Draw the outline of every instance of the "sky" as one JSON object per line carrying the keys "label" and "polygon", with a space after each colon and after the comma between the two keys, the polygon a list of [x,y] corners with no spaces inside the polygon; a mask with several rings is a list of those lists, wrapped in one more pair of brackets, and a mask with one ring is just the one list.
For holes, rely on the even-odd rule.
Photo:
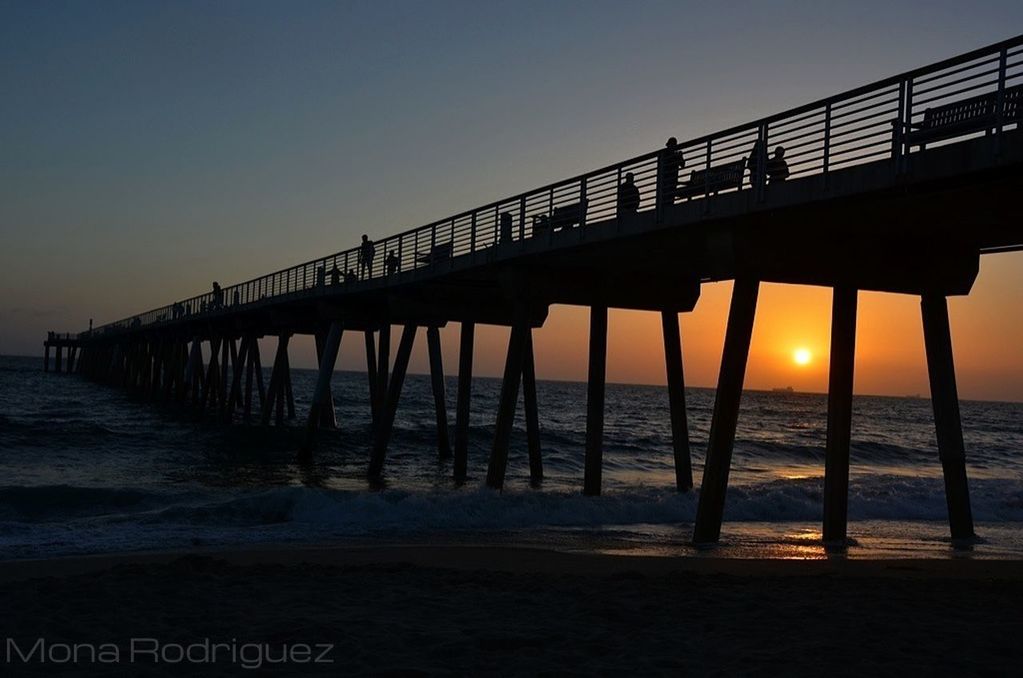
{"label": "sky", "polygon": [[[0,2],[0,354],[39,355],[46,330],[77,331],[208,290],[212,279],[228,284],[353,246],[363,231],[380,237],[658,148],[667,136],[696,137],[1010,37],[1023,29],[1023,2],[699,2],[299,2]],[[965,398],[1023,400],[1023,253],[985,257],[972,295],[950,301],[960,394]],[[751,352],[746,387],[826,391],[831,291],[822,288],[763,285]],[[918,298],[861,293],[854,390],[858,393],[904,395],[928,392]],[[665,381],[658,317],[650,313],[611,311],[608,372],[610,381],[661,384]],[[715,385],[731,284],[707,284],[695,311],[681,318],[687,384]],[[546,326],[536,333],[539,378],[585,379],[588,310],[554,306]],[[508,331],[481,327],[475,372],[500,375]],[[361,341],[342,345],[341,368],[362,369]],[[442,330],[448,369],[456,365],[457,324]],[[313,366],[311,341],[296,341],[291,364]],[[799,347],[811,351],[810,364],[799,366],[791,358]],[[410,369],[427,370],[422,340]]]}

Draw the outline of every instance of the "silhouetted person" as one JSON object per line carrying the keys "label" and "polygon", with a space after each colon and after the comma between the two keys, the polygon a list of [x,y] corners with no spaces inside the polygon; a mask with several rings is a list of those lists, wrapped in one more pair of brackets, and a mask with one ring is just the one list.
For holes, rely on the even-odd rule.
{"label": "silhouetted person", "polygon": [[500,214],[499,229],[499,244],[511,243],[513,239],[513,220],[511,212],[503,212]]}
{"label": "silhouetted person", "polygon": [[638,210],[640,203],[640,193],[638,188],[634,182],[634,174],[630,172],[625,174],[625,181],[617,187],[617,205],[619,214],[625,214],[634,213]]}
{"label": "silhouetted person", "polygon": [[315,284],[317,287],[321,287],[325,286],[326,280],[326,273],[325,266],[320,266],[316,268],[315,275]]}
{"label": "silhouetted person", "polygon": [[764,168],[760,166],[762,155],[766,163],[766,149],[763,141],[758,139],[754,144],[747,161],[747,166],[749,170],[751,187],[755,187],[759,185],[759,180],[764,172]]}
{"label": "silhouetted person", "polygon": [[344,279],[345,283],[350,283],[357,282],[358,278],[357,274],[353,270],[349,268],[345,274]]}
{"label": "silhouetted person", "polygon": [[658,160],[658,193],[662,207],[671,206],[674,202],[677,193],[679,172],[685,167],[684,157],[675,137],[670,137],[665,144],[665,149],[661,151]]}
{"label": "silhouetted person", "polygon": [[331,285],[338,285],[341,280],[341,272],[335,263],[333,267],[330,272],[331,280]]}
{"label": "silhouetted person", "polygon": [[375,246],[372,240],[370,240],[366,234],[363,233],[359,253],[360,276],[372,278],[373,272],[373,261],[375,257]]}
{"label": "silhouetted person", "polygon": [[781,145],[775,148],[774,156],[766,163],[766,170],[769,181],[772,184],[786,181],[790,173],[787,163],[784,159],[785,149]]}
{"label": "silhouetted person", "polygon": [[216,310],[223,306],[223,291],[218,282],[214,281],[213,284],[213,306]]}
{"label": "silhouetted person", "polygon": [[399,271],[400,267],[400,262],[393,250],[388,253],[386,260],[386,269],[389,276]]}
{"label": "silhouetted person", "polygon": [[236,289],[233,293],[233,305],[236,306],[240,305],[240,291]]}

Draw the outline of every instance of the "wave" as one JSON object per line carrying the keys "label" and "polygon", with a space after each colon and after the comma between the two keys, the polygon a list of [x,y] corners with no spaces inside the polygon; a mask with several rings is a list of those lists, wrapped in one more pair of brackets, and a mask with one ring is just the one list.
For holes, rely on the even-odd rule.
{"label": "wave", "polygon": [[[331,534],[362,535],[383,532],[404,533],[459,530],[517,530],[538,527],[597,527],[618,525],[691,523],[695,517],[698,493],[679,494],[664,488],[643,487],[607,492],[599,497],[585,497],[578,493],[530,490],[497,492],[490,489],[353,491],[292,487],[214,495],[167,495],[136,490],[115,490],[51,486],[40,488],[0,488],[0,518],[32,522],[89,519],[92,525],[97,517],[140,523],[151,528],[162,525],[221,528],[255,527],[284,524],[317,528]],[[888,476],[854,479],[850,486],[849,515],[851,520],[945,520],[947,516],[942,480]],[[724,516],[731,521],[764,522],[817,521],[821,517],[822,485],[820,478],[778,481],[729,488]],[[983,522],[1023,522],[1023,481],[983,480],[970,483],[974,517]]]}

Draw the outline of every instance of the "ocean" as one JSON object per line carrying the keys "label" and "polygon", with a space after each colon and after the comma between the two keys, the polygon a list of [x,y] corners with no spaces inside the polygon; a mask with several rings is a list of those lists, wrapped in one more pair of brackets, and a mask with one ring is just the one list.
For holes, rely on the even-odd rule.
{"label": "ocean", "polygon": [[[316,373],[298,369],[292,372],[299,419],[280,429],[256,424],[226,426],[171,405],[139,402],[123,391],[64,374],[43,373],[40,358],[0,357],[0,560],[122,552],[323,544],[486,543],[608,553],[703,557],[829,558],[819,540],[826,426],[826,395],[747,391],[743,397],[720,546],[707,550],[690,545],[698,492],[675,492],[667,393],[662,386],[609,385],[607,390],[603,490],[601,497],[582,497],[586,384],[540,381],[538,395],[545,476],[540,487],[530,487],[521,402],[515,428],[505,489],[499,493],[484,486],[500,384],[499,379],[477,378],[473,383],[468,483],[454,484],[451,460],[437,460],[432,392],[427,376],[408,375],[385,468],[386,487],[371,490],[365,481],[371,430],[365,373],[339,372],[332,380],[340,431],[322,433],[313,463],[300,465],[295,458]],[[1023,404],[965,401],[961,404],[973,512],[979,539],[970,548],[954,548],[949,539],[942,482],[929,399],[855,397],[850,495],[849,558],[1022,558],[1023,546]],[[713,405],[713,389],[690,388],[686,394],[696,484],[698,489]],[[447,379],[448,410],[453,420],[455,379]]]}

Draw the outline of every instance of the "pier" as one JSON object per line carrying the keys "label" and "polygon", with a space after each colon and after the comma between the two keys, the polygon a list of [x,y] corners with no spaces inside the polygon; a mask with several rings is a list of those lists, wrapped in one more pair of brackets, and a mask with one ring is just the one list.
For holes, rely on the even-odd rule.
{"label": "pier", "polygon": [[[974,536],[946,298],[970,293],[983,254],[1023,250],[1023,35],[707,136],[691,139],[374,241],[372,252],[361,245],[77,333],[49,333],[44,342],[44,369],[122,388],[149,400],[173,402],[220,421],[282,426],[304,420],[305,438],[296,455],[312,458],[321,431],[339,428],[331,382],[342,340],[363,342],[366,356],[366,396],[374,427],[366,478],[373,486],[385,479],[388,448],[414,342],[425,335],[435,404],[438,458],[452,458],[456,481],[467,477],[475,327],[487,323],[511,328],[485,483],[503,488],[520,388],[523,394],[530,476],[535,483],[543,478],[542,438],[536,395],[533,330],[544,325],[551,304],[582,305],[589,309],[587,414],[583,493],[600,494],[609,308],[653,311],[661,316],[677,491],[694,488],[678,315],[695,309],[705,282],[732,280],[734,284],[694,532],[696,543],[714,543],[720,536],[743,384],[761,282],[831,287],[833,304],[823,515],[823,540],[841,545],[846,539],[857,299],[861,289],[919,297],[940,461],[945,481],[951,537],[962,541]],[[314,336],[320,370],[307,412],[297,412],[287,348],[293,335]],[[453,423],[447,410],[440,333],[451,323],[459,323],[458,383]],[[259,339],[276,338],[274,355],[261,355]],[[391,332],[401,333],[392,357]]]}

